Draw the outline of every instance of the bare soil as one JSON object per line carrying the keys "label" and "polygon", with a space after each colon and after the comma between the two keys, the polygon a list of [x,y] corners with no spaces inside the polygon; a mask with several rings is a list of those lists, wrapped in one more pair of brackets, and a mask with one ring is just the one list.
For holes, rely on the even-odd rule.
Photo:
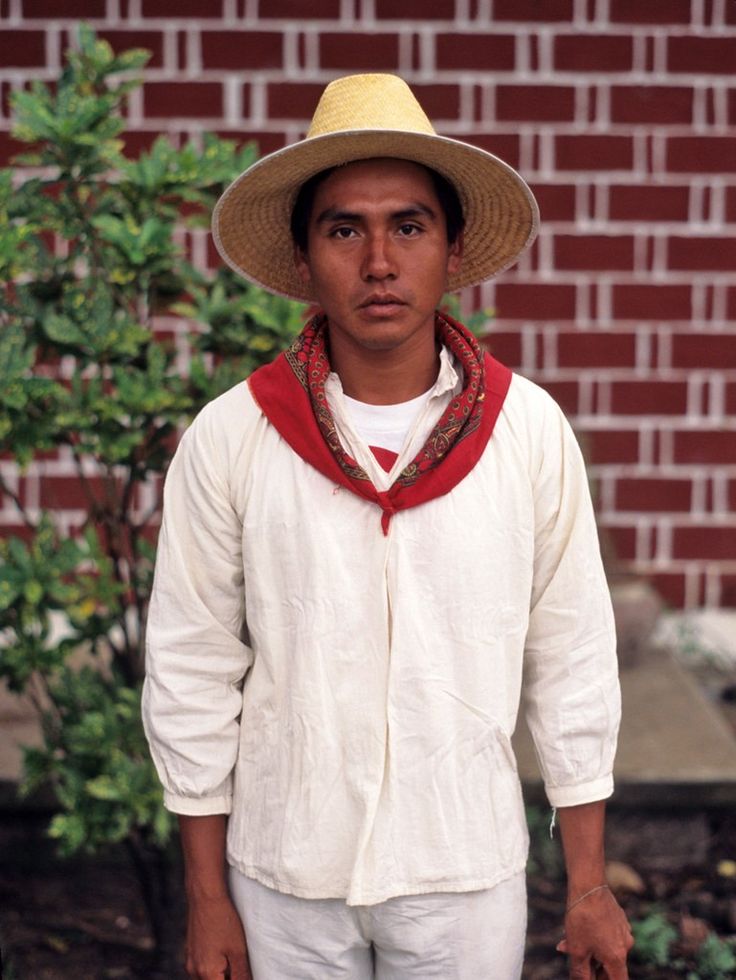
{"label": "bare soil", "polygon": [[[0,939],[3,957],[2,980],[150,980],[155,976],[152,939],[146,920],[139,885],[123,850],[102,857],[62,861],[55,856],[52,843],[43,835],[47,817],[40,814],[0,813]],[[736,935],[736,878],[723,874],[723,860],[736,861],[736,814],[722,811],[638,812],[613,810],[609,816],[608,857],[624,862],[641,876],[645,892],[620,896],[631,919],[642,919],[657,909],[662,910],[675,928],[681,928],[685,916],[723,938]],[[529,879],[529,930],[525,980],[564,980],[565,960],[553,950],[560,936],[565,897],[558,852],[541,825],[534,837]],[[680,965],[651,967],[632,959],[630,976],[645,980],[682,978],[695,968],[694,946],[685,934],[673,956]],[[183,923],[183,910],[180,898],[172,901],[171,915]],[[168,974],[172,980],[185,977],[181,971]]]}

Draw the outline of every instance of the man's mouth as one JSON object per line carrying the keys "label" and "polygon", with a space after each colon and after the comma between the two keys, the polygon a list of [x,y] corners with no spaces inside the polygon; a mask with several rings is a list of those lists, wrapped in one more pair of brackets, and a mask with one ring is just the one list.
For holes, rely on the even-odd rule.
{"label": "man's mouth", "polygon": [[394,310],[399,307],[405,305],[404,301],[392,294],[373,294],[360,304],[361,309],[378,312],[388,312]]}

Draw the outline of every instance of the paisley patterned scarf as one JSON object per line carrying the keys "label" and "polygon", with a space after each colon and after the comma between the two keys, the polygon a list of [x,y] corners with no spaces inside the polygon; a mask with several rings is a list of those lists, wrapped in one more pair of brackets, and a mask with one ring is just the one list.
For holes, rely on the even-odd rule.
{"label": "paisley patterned scarf", "polygon": [[323,313],[312,318],[291,346],[271,364],[257,370],[249,379],[250,388],[262,411],[296,453],[330,479],[378,505],[382,511],[382,530],[387,534],[391,516],[399,510],[418,505],[448,492],[467,475],[477,462],[488,443],[511,380],[511,372],[481,350],[475,338],[464,326],[447,315],[436,313],[437,339],[448,348],[462,367],[464,382],[461,392],[453,398],[419,453],[400,473],[388,491],[377,491],[365,472],[341,445],[325,393],[325,384],[331,371],[327,346],[327,320]]}

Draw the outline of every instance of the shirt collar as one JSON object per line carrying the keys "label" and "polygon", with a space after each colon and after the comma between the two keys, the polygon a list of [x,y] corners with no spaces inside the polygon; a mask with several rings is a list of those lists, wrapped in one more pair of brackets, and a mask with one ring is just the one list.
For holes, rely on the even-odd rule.
{"label": "shirt collar", "polygon": [[[439,397],[450,391],[462,389],[462,370],[447,347],[443,344],[440,351],[440,365],[436,381],[429,393],[430,400]],[[336,372],[331,371],[325,383],[325,391],[328,397],[338,394],[344,394],[339,376]]]}

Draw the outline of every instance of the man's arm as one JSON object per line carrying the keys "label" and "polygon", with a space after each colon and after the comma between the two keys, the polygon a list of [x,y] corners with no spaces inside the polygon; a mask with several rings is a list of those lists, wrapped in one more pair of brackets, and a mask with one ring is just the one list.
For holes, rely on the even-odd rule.
{"label": "man's arm", "polygon": [[591,980],[599,975],[596,971],[596,965],[604,969],[602,976],[608,980],[625,980],[628,976],[626,965],[627,954],[634,943],[625,914],[610,891],[605,885],[604,829],[605,817],[605,801],[599,801],[580,805],[559,808],[557,812],[562,837],[568,884],[565,923],[565,937],[558,946],[558,950],[569,954],[570,980]]}
{"label": "man's arm", "polygon": [[248,962],[245,937],[241,921],[229,895],[226,879],[225,844],[227,817],[224,813],[202,816],[179,816],[180,835],[185,864],[185,882],[188,908],[186,969],[192,980],[221,980],[225,975],[231,980],[252,980]]}

